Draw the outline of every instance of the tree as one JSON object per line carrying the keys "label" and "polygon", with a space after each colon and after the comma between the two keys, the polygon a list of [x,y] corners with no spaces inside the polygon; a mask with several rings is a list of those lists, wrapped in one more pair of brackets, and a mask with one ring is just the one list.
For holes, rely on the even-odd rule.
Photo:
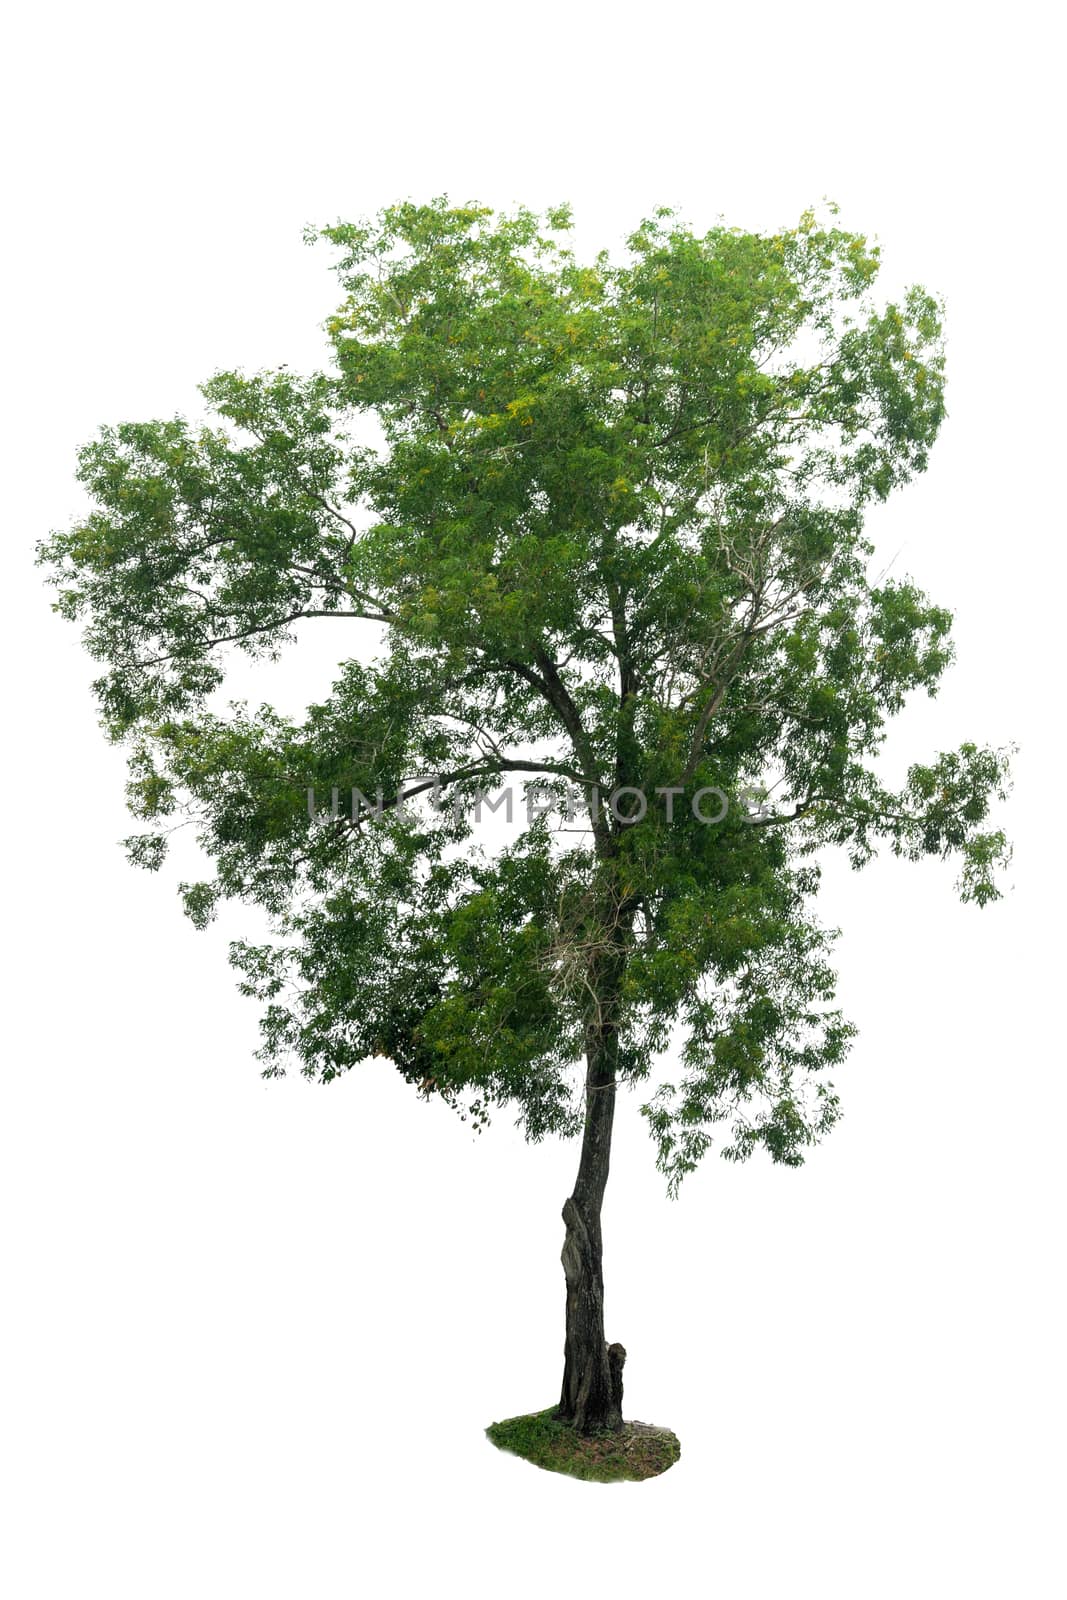
{"label": "tree", "polygon": [[[843,1059],[854,1031],[833,1006],[832,936],[812,916],[820,849],[842,845],[860,867],[881,844],[906,857],[956,854],[963,898],[985,904],[1009,852],[988,814],[1007,782],[1007,753],[970,744],[912,767],[899,793],[884,787],[873,765],[888,723],[913,688],[934,693],[951,656],[949,615],[906,580],[871,580],[863,511],[922,470],[944,414],[940,306],[920,287],[880,310],[871,300],[879,249],[812,212],[781,233],[687,229],[666,209],[636,227],[622,265],[602,253],[585,266],[565,244],[569,209],[503,215],[438,199],[322,231],[338,254],[344,301],[328,325],[334,364],[317,375],[219,373],[202,388],[217,425],[176,420],[106,427],[79,457],[93,510],[42,545],[64,617],[84,618],[106,730],[130,748],[130,804],[149,829],[127,841],[133,861],[158,868],[172,817],[194,817],[214,875],[181,889],[198,926],[229,896],[266,909],[273,937],[231,947],[243,991],[263,1000],[263,1071],[278,1075],[291,1062],[323,1083],[375,1054],[479,1124],[510,1103],[530,1138],[581,1132],[578,1178],[565,1206],[566,1354],[559,1414],[582,1432],[621,1423],[623,1348],[605,1341],[600,1227],[618,1085],[648,1082],[645,1114],[671,1191],[717,1138],[730,1160],[762,1148],[793,1166],[839,1116],[827,1071]],[[338,681],[301,721],[217,699],[229,651],[276,657],[303,619],[370,630],[363,659],[342,629]],[[537,789],[529,827],[493,851],[474,837],[471,803],[513,781]],[[667,1055],[675,1081],[653,1086],[652,1068]],[[568,829],[541,805],[547,795],[571,814]]]}

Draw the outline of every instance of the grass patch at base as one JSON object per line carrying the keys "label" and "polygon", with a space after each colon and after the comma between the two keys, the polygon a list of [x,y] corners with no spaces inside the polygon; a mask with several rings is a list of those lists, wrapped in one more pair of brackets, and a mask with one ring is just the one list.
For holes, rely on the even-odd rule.
{"label": "grass patch at base", "polygon": [[546,1470],[563,1473],[583,1480],[605,1482],[644,1480],[664,1472],[680,1457],[680,1444],[676,1435],[667,1429],[636,1422],[624,1422],[621,1432],[601,1432],[586,1436],[578,1434],[570,1424],[558,1420],[553,1408],[495,1423],[486,1429],[487,1436],[497,1448],[513,1453]]}

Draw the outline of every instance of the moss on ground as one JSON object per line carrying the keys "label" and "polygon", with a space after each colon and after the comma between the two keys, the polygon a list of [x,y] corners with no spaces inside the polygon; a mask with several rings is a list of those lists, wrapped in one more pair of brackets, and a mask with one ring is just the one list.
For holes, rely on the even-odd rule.
{"label": "moss on ground", "polygon": [[571,1425],[557,1419],[554,1408],[492,1424],[485,1432],[493,1445],[515,1454],[539,1467],[589,1481],[608,1482],[644,1480],[666,1471],[680,1456],[680,1442],[671,1430],[627,1421],[619,1432],[601,1432],[586,1436],[578,1434]]}

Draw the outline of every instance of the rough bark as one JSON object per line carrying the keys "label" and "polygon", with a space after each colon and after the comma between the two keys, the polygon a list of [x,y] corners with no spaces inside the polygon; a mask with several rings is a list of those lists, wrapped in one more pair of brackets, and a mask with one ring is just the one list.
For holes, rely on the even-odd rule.
{"label": "rough bark", "polygon": [[566,1320],[564,1373],[558,1415],[585,1434],[601,1428],[616,1430],[622,1427],[622,1368],[626,1354],[621,1344],[607,1345],[604,1330],[601,1210],[608,1175],[616,1082],[616,1055],[614,1033],[610,1027],[598,1026],[589,1046],[585,1120],[579,1169],[574,1191],[562,1208],[566,1230],[562,1259],[566,1283]]}

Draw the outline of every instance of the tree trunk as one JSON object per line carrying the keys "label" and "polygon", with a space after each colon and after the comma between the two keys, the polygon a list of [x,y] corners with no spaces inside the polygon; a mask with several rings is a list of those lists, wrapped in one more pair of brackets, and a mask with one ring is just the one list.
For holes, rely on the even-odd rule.
{"label": "tree trunk", "polygon": [[616,1082],[616,1040],[612,1027],[599,1026],[589,1040],[585,1121],[579,1169],[575,1189],[562,1210],[566,1233],[562,1256],[566,1285],[565,1363],[558,1417],[573,1423],[579,1432],[588,1433],[603,1428],[615,1430],[622,1426],[622,1368],[626,1352],[620,1344],[607,1345],[604,1334],[601,1208],[608,1175]]}

